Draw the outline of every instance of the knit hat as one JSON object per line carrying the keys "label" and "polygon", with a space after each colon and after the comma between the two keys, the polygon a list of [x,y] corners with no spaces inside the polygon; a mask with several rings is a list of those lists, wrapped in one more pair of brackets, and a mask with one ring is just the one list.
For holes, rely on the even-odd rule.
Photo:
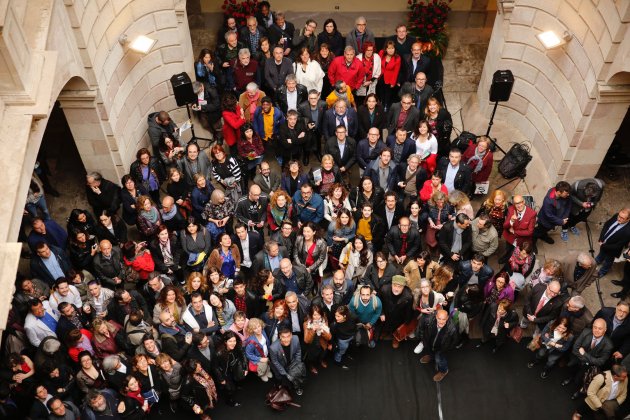
{"label": "knit hat", "polygon": [[392,278],[392,284],[400,285],[401,286],[405,286],[406,284],[406,279],[404,276],[400,275],[394,275]]}

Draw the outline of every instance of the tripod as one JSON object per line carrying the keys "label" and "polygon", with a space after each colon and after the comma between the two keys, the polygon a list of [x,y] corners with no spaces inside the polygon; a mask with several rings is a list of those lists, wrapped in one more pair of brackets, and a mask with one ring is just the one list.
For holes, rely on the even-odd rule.
{"label": "tripod", "polygon": [[[589,252],[594,259],[595,254],[590,226],[587,219],[584,222],[586,229],[587,237],[589,245]],[[600,285],[600,280],[599,276],[595,276],[595,280],[596,288],[602,309],[605,305],[603,300],[602,293]]]}
{"label": "tripod", "polygon": [[499,101],[495,101],[493,109],[488,125],[487,131],[485,135],[492,143],[495,147],[501,151],[505,155],[507,154],[504,149],[502,149],[494,139],[490,137],[490,133],[495,115],[498,105]]}
{"label": "tripod", "polygon": [[[212,139],[201,137],[196,136],[194,129],[194,124],[192,121],[192,116],[189,103],[187,103],[186,106],[187,114],[191,124],[190,131],[191,129],[191,135],[192,135],[190,140],[189,143],[194,143],[198,145],[201,151],[209,148],[210,146],[216,139]],[[201,147],[198,143],[198,141],[204,141],[209,143],[204,147]]]}

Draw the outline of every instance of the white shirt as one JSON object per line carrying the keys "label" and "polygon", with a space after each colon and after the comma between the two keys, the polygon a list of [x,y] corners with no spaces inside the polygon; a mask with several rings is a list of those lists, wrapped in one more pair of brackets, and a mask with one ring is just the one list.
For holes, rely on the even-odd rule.
{"label": "white shirt", "polygon": [[287,103],[288,107],[287,110],[297,110],[297,88],[295,91],[291,92],[287,90]]}
{"label": "white shirt", "polygon": [[252,262],[250,258],[249,245],[249,236],[247,236],[245,240],[241,240],[241,245],[243,252],[241,264],[242,265],[248,268],[252,266]]}
{"label": "white shirt", "polygon": [[457,166],[453,166],[449,163],[447,166],[447,171],[445,177],[444,185],[446,186],[449,193],[456,189],[455,188],[454,183],[455,177],[459,169],[459,163]]}
{"label": "white shirt", "polygon": [[618,391],[619,381],[614,381],[614,379],[611,385],[611,390],[607,400],[613,400],[617,397]]}

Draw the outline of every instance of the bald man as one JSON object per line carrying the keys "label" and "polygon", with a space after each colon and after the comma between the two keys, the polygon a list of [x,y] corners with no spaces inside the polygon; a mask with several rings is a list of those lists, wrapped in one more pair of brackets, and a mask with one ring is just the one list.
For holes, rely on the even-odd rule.
{"label": "bald man", "polygon": [[268,202],[268,198],[266,194],[262,193],[260,186],[252,184],[249,189],[248,195],[240,198],[236,205],[236,216],[240,222],[247,226],[248,230],[255,230],[262,235],[266,217],[266,213]]}
{"label": "bald man", "polygon": [[503,237],[506,242],[506,252],[499,260],[499,264],[504,264],[508,261],[516,246],[520,246],[525,242],[532,244],[533,234],[536,222],[536,212],[525,204],[524,198],[520,195],[515,195],[512,200],[513,205],[509,206],[508,211],[503,228]]}
{"label": "bald man", "polygon": [[113,246],[109,240],[102,240],[99,244],[99,252],[96,253],[93,258],[93,265],[96,277],[96,279],[100,281],[102,285],[108,288],[113,289],[121,287],[126,278],[125,273],[124,266],[119,248]]}
{"label": "bald man", "polygon": [[437,372],[432,379],[436,382],[440,382],[448,373],[448,364],[444,353],[453,349],[458,341],[458,333],[457,326],[450,318],[447,311],[443,310],[437,310],[423,325],[421,339],[423,345],[422,356],[419,362],[426,364],[434,360]]}
{"label": "bald man", "polygon": [[313,286],[313,281],[309,272],[303,267],[296,265],[294,266],[289,258],[283,258],[280,262],[280,267],[273,271],[274,278],[278,281],[283,294],[286,292],[294,292],[298,295],[304,296],[311,293]]}
{"label": "bald man", "polygon": [[587,370],[590,366],[595,366],[601,369],[611,356],[613,349],[613,343],[610,338],[606,335],[607,325],[605,320],[597,317],[594,321],[591,329],[584,329],[574,343],[570,360],[568,364],[572,371],[575,375],[573,379],[569,378],[563,381],[561,385],[566,386],[574,380],[576,384],[576,392],[570,397],[574,400],[580,397],[579,389],[582,387],[584,375]]}

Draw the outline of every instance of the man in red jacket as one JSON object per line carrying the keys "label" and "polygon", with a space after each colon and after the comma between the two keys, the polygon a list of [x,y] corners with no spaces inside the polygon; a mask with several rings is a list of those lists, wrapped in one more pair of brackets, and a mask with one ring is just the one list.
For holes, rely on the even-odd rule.
{"label": "man in red jacket", "polygon": [[339,80],[343,81],[354,91],[360,87],[363,82],[365,74],[365,70],[360,60],[355,57],[355,49],[351,46],[346,46],[344,50],[344,55],[333,59],[328,71],[328,76],[332,86]]}
{"label": "man in red jacket", "polygon": [[516,245],[520,246],[525,242],[532,243],[533,233],[536,221],[536,212],[525,204],[524,198],[520,195],[513,196],[513,205],[508,208],[508,212],[504,223],[503,236],[506,241],[506,253],[499,260],[500,265],[507,262],[515,248]]}

